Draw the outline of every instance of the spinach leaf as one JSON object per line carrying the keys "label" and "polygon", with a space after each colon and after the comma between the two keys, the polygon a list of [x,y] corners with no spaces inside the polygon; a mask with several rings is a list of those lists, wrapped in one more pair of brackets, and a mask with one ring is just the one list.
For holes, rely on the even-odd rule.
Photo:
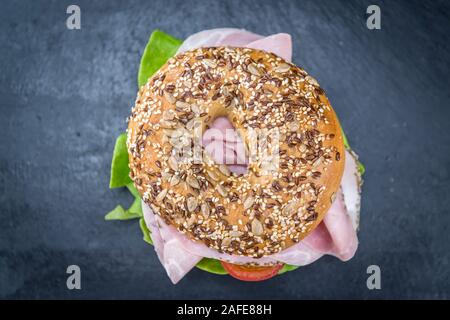
{"label": "spinach leaf", "polygon": [[127,135],[124,133],[117,138],[114,149],[111,167],[110,188],[114,188],[126,186],[128,184],[132,182],[129,176],[129,166],[128,168],[129,161],[127,148],[126,143]]}
{"label": "spinach leaf", "polygon": [[208,258],[204,258],[195,266],[198,268],[204,271],[205,271],[216,274],[223,275],[228,274],[228,273],[223,267],[219,260]]}
{"label": "spinach leaf", "polygon": [[140,194],[139,193],[134,185],[134,184],[135,183],[131,182],[125,186],[127,187],[127,188],[132,195],[136,198],[140,198]]}
{"label": "spinach leaf", "polygon": [[129,210],[125,210],[121,205],[116,206],[112,211],[105,215],[105,220],[128,220],[138,218],[142,216],[142,211],[140,207],[140,201],[138,202],[139,206],[137,209],[136,200],[135,201]]}
{"label": "spinach leaf", "polygon": [[150,77],[157,71],[158,71],[163,64],[176,53],[177,50],[183,42],[159,30],[155,30],[151,35],[148,42],[141,59],[138,75],[138,86],[140,87],[145,84]]}
{"label": "spinach leaf", "polygon": [[300,267],[298,266],[291,265],[287,264],[284,264],[280,271],[278,273],[279,275],[284,273],[287,272],[292,271]]}
{"label": "spinach leaf", "polygon": [[141,206],[141,202],[140,198],[135,198],[132,204],[128,210],[127,211],[130,215],[134,215],[136,217],[143,217],[142,207]]}
{"label": "spinach leaf", "polygon": [[140,228],[142,232],[143,236],[143,240],[148,243],[148,244],[153,245],[153,241],[152,241],[149,229],[148,229],[143,217],[139,221]]}

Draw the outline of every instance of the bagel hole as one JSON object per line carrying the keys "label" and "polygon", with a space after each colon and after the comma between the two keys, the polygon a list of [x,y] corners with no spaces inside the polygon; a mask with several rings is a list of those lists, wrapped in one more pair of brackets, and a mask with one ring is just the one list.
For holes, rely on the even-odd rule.
{"label": "bagel hole", "polygon": [[214,159],[217,164],[223,164],[227,166],[231,172],[237,175],[245,175],[248,171],[248,157],[245,150],[245,145],[238,132],[227,117],[219,117],[214,119],[210,127],[204,133],[202,139],[202,144],[206,152]]}

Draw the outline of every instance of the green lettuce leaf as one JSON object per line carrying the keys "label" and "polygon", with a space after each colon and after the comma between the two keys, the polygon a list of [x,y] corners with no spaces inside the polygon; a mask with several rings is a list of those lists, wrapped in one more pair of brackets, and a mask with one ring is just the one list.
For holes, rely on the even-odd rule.
{"label": "green lettuce leaf", "polygon": [[151,238],[150,232],[144,220],[144,218],[141,218],[139,221],[140,228],[142,232],[143,236],[143,240],[148,243],[148,244],[153,245],[153,242]]}
{"label": "green lettuce leaf", "polygon": [[349,146],[348,140],[341,126],[341,130],[344,142],[344,145],[346,149],[350,149],[350,144]]}
{"label": "green lettuce leaf", "polygon": [[140,200],[140,195],[133,182],[130,182],[130,183],[126,185],[126,186],[129,191],[135,198],[139,198]]}
{"label": "green lettuce leaf", "polygon": [[284,264],[282,268],[278,273],[279,275],[282,274],[286,272],[292,271],[300,267],[298,266],[291,265],[287,264]]}
{"label": "green lettuce leaf", "polygon": [[141,206],[141,202],[140,198],[135,198],[132,204],[128,210],[127,211],[131,214],[135,215],[137,217],[143,217],[142,207]]}
{"label": "green lettuce leaf", "polygon": [[223,267],[219,260],[208,258],[204,258],[195,266],[198,268],[204,271],[220,275],[224,275],[229,273],[223,268]]}
{"label": "green lettuce leaf", "polygon": [[138,75],[138,86],[140,87],[145,84],[150,77],[156,72],[157,72],[164,63],[176,53],[177,50],[183,42],[159,30],[155,30],[151,35],[148,42],[141,59]]}
{"label": "green lettuce leaf", "polygon": [[120,205],[119,205],[111,211],[105,216],[105,220],[126,220],[138,218],[144,217],[143,216],[141,201],[139,197],[137,191],[132,183],[127,185],[127,186],[133,195],[137,194],[134,198],[132,205],[126,210]]}
{"label": "green lettuce leaf", "polygon": [[129,175],[129,161],[127,148],[126,143],[127,135],[124,133],[117,138],[114,149],[111,167],[110,188],[114,188],[121,187],[125,186],[131,182]]}
{"label": "green lettuce leaf", "polygon": [[105,220],[124,220],[120,218],[127,216],[126,215],[126,212],[124,208],[120,205],[119,205],[115,207],[115,208],[105,215]]}
{"label": "green lettuce leaf", "polygon": [[365,167],[359,160],[357,161],[358,165],[358,170],[361,175],[364,175],[365,171]]}
{"label": "green lettuce leaf", "polygon": [[105,220],[109,221],[112,220],[128,220],[132,219],[139,218],[142,216],[142,212],[140,206],[140,200],[139,203],[139,209],[137,208],[136,202],[136,200],[130,208],[131,209],[126,210],[120,205],[116,206],[112,211],[105,215]]}

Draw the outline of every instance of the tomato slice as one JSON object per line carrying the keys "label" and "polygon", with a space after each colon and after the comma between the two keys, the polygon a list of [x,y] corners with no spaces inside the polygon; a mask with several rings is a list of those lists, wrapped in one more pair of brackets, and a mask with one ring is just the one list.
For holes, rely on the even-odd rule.
{"label": "tomato slice", "polygon": [[240,280],[245,281],[260,281],[272,278],[273,277],[278,274],[279,270],[284,266],[282,264],[278,264],[274,266],[266,267],[258,267],[239,265],[229,263],[221,261],[222,264],[226,271],[233,277]]}

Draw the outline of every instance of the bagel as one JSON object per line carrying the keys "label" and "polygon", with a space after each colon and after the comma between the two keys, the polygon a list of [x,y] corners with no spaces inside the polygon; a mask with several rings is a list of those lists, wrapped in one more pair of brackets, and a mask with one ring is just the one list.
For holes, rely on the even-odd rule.
{"label": "bagel", "polygon": [[[227,47],[198,48],[179,54],[172,58],[140,88],[128,122],[127,145],[129,156],[130,176],[142,198],[163,220],[191,238],[221,252],[258,258],[279,252],[302,240],[320,223],[337,193],[343,173],[345,157],[343,138],[337,117],[319,83],[302,69],[271,53],[255,49]],[[268,163],[258,156],[250,163],[246,174],[238,175],[231,173],[226,165],[214,162],[201,146],[197,133],[205,131],[217,117],[227,117],[236,129],[249,152],[254,142],[254,131],[274,133],[278,139],[264,138],[259,145],[278,153],[278,163],[274,169],[271,156]]]}

